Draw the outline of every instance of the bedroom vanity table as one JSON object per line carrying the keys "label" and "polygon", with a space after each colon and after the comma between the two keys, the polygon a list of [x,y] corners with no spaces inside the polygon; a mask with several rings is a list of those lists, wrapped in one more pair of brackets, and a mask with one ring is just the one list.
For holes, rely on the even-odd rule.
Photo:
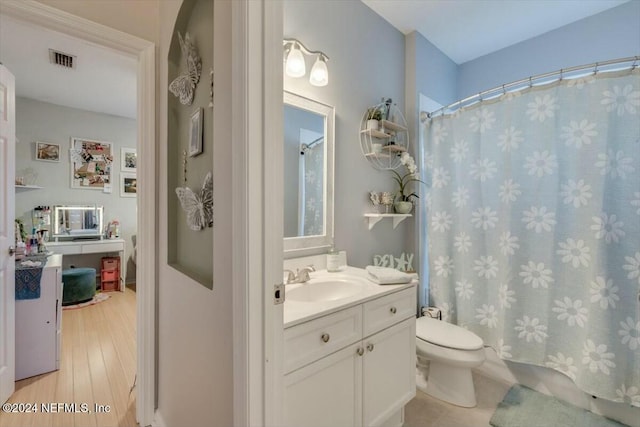
{"label": "bedroom vanity table", "polygon": [[[63,205],[57,205],[53,207],[51,222],[52,226],[51,240],[45,245],[48,250],[56,254],[69,255],[88,255],[103,254],[103,256],[120,256],[120,275],[117,290],[125,291],[126,263],[125,252],[126,244],[125,239],[104,239],[104,210],[102,206],[92,205],[79,206]],[[99,272],[101,268],[95,268]]]}
{"label": "bedroom vanity table", "polygon": [[55,254],[72,255],[105,254],[103,256],[108,256],[116,254],[120,257],[120,277],[118,290],[124,291],[125,287],[126,268],[125,247],[125,239],[105,239],[103,240],[79,240],[50,242],[46,243],[46,247]]}

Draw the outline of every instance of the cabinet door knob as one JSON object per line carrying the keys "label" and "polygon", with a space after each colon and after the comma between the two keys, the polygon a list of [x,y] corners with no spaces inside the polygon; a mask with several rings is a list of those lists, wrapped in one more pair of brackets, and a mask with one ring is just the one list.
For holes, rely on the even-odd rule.
{"label": "cabinet door knob", "polygon": [[9,246],[8,251],[9,256],[13,256],[15,253],[15,248],[13,246]]}
{"label": "cabinet door knob", "polygon": [[330,339],[330,335],[327,333],[323,333],[321,336],[322,341],[325,343],[327,343]]}
{"label": "cabinet door knob", "polygon": [[360,346],[357,350],[357,354],[360,356],[362,356],[364,353],[364,349],[361,347]]}
{"label": "cabinet door knob", "polygon": [[393,305],[390,309],[390,311],[392,314],[396,314],[397,310],[395,306],[394,308]]}
{"label": "cabinet door knob", "polygon": [[370,343],[367,346],[367,350],[370,352],[372,352],[374,348],[374,344]]}

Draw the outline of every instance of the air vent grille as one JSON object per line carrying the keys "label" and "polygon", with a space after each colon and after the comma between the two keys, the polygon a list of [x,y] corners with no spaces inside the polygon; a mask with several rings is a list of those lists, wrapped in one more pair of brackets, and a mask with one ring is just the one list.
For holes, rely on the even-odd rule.
{"label": "air vent grille", "polygon": [[76,56],[68,54],[58,51],[51,49],[49,49],[50,63],[61,66],[67,68],[75,68],[76,64]]}

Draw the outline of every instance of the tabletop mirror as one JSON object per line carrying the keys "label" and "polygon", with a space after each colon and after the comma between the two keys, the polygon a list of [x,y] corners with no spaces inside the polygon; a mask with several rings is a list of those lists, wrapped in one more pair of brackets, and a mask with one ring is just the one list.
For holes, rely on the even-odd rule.
{"label": "tabletop mirror", "polygon": [[60,238],[70,238],[74,239],[85,238],[98,238],[102,235],[104,226],[103,223],[103,206],[63,206],[59,205],[54,207],[53,212],[53,236],[56,241]]}

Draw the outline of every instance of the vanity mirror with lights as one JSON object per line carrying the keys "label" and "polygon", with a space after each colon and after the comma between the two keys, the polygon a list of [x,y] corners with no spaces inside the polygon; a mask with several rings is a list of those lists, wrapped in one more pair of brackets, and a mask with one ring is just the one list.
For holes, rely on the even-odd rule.
{"label": "vanity mirror with lights", "polygon": [[289,258],[324,253],[333,243],[334,187],[334,107],[285,91],[284,98],[284,257]]}

